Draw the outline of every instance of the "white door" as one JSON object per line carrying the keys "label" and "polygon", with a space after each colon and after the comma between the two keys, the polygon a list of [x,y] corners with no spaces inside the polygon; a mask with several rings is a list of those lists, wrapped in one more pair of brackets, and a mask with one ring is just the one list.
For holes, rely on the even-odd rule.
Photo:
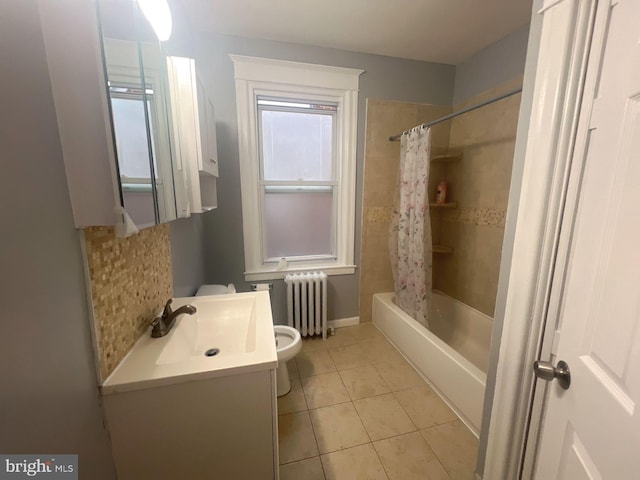
{"label": "white door", "polygon": [[541,480],[562,479],[572,480],[589,479],[619,480],[640,478],[640,328],[640,0],[601,0],[598,6],[572,172],[582,173],[573,223],[569,253],[562,291],[562,299],[552,364],[562,360],[568,363],[571,373],[571,384],[568,390],[562,389],[556,380],[549,384],[534,477]]}

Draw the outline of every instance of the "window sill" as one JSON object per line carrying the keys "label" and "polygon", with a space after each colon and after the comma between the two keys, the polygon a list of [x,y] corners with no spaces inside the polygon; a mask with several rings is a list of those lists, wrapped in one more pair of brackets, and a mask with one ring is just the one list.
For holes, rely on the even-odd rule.
{"label": "window sill", "polygon": [[290,273],[321,271],[325,272],[328,276],[337,275],[346,275],[355,273],[356,265],[343,265],[339,266],[324,266],[304,267],[294,268],[290,267],[284,270],[266,270],[246,272],[244,273],[245,281],[254,281],[269,280],[284,279],[285,276]]}

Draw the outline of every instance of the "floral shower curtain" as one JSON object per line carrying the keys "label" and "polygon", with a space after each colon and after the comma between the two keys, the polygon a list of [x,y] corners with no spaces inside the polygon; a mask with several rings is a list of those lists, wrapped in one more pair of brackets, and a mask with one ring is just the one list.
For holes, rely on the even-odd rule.
{"label": "floral shower curtain", "polygon": [[398,181],[396,187],[395,202],[389,229],[389,246],[395,290],[395,301],[397,305],[423,325],[428,328],[428,302],[431,291],[432,253],[432,244],[427,195],[430,155],[430,129],[417,128],[401,136],[401,151]]}

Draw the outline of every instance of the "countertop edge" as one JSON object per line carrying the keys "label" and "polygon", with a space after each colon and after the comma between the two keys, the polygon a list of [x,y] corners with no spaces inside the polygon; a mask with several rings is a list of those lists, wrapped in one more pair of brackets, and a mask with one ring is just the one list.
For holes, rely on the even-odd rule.
{"label": "countertop edge", "polygon": [[207,370],[203,371],[186,373],[182,375],[176,375],[160,378],[146,379],[124,383],[109,385],[104,384],[99,387],[102,396],[108,396],[113,394],[130,392],[138,390],[163,387],[175,384],[212,379],[235,375],[239,375],[247,373],[253,373],[258,371],[269,370],[277,368],[278,363],[277,359],[249,365],[245,365],[217,370]]}

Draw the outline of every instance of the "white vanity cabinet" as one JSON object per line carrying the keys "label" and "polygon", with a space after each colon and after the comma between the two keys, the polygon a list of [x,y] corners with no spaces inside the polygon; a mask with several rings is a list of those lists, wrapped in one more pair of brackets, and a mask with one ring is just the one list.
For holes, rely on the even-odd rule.
{"label": "white vanity cabinet", "polygon": [[174,135],[177,140],[176,151],[178,158],[178,167],[185,179],[187,196],[182,207],[193,213],[202,213],[217,207],[218,154],[213,103],[195,67],[195,61],[189,58],[170,56],[167,60],[171,105],[174,121]]}
{"label": "white vanity cabinet", "polygon": [[178,316],[172,329],[164,336],[153,338],[149,328],[101,386],[107,427],[111,443],[118,480],[277,480],[279,475],[278,426],[276,371],[278,363],[269,293],[261,291],[208,296],[174,298],[172,304],[176,310],[188,304],[194,309],[192,314]]}
{"label": "white vanity cabinet", "polygon": [[200,480],[221,479],[278,480],[277,412],[275,388],[275,369],[260,371],[109,394],[103,397],[107,424],[109,430],[118,480]]}

